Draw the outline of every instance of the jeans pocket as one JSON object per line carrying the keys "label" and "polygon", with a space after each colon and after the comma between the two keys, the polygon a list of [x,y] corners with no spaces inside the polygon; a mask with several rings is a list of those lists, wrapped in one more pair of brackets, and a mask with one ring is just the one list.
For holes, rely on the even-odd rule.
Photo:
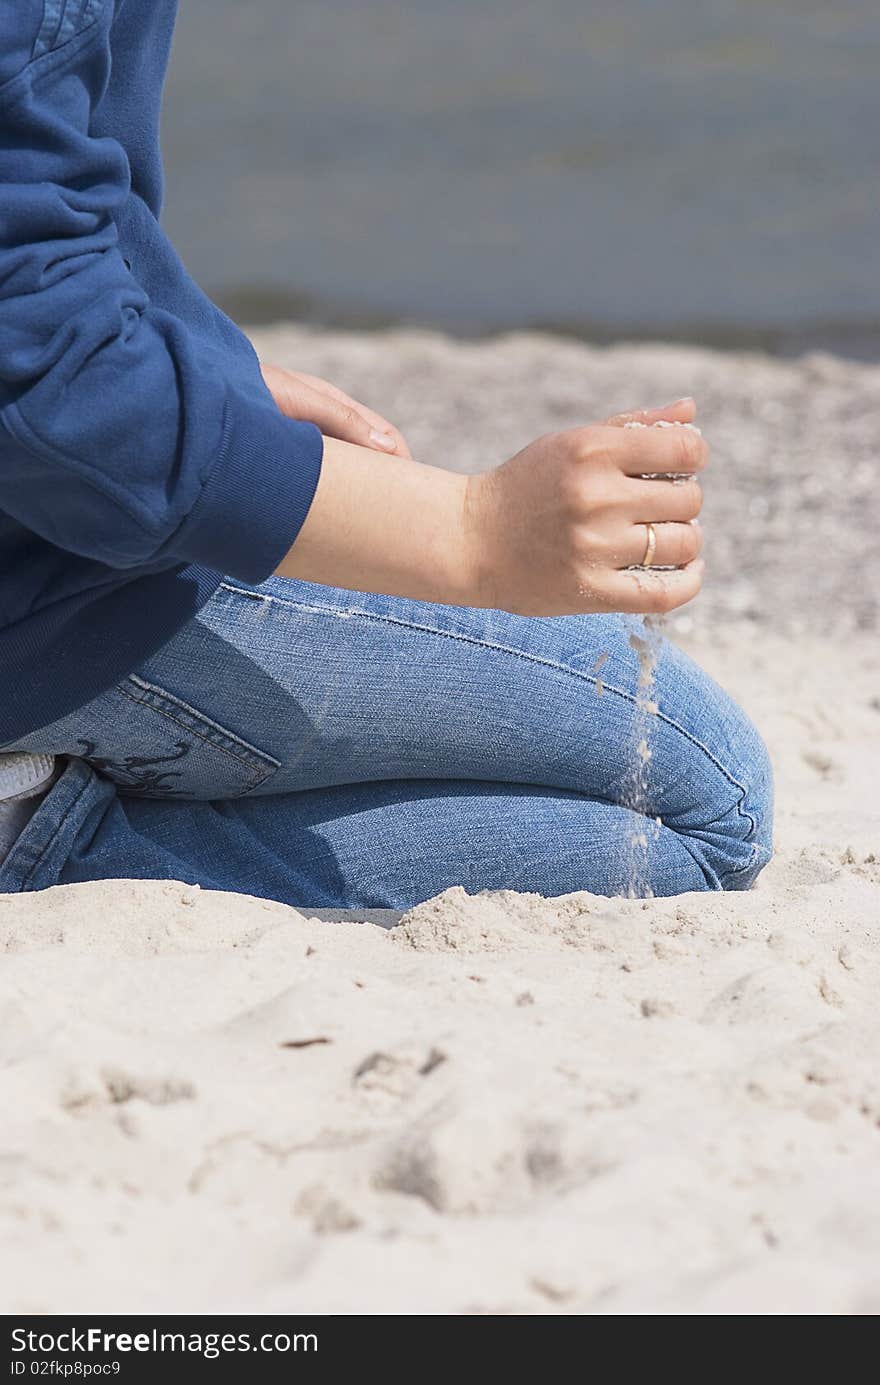
{"label": "jeans pocket", "polygon": [[57,749],[79,757],[116,784],[123,793],[144,797],[206,799],[238,798],[262,786],[280,767],[280,761],[166,690],[133,674],[87,708],[76,726],[75,743]]}

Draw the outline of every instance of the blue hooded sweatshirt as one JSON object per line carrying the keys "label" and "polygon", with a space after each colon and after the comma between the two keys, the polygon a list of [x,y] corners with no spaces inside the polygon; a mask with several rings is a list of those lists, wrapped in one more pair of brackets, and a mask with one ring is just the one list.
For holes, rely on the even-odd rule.
{"label": "blue hooded sweatshirt", "polygon": [[195,286],[159,225],[163,181],[158,134],[161,95],[178,0],[3,0],[0,4],[0,680],[0,745],[7,745],[83,705],[133,669],[199,611],[226,574],[252,584],[269,577],[293,542],[311,505],[320,470],[323,440],[316,426],[283,417],[264,383],[255,352],[243,333]]}

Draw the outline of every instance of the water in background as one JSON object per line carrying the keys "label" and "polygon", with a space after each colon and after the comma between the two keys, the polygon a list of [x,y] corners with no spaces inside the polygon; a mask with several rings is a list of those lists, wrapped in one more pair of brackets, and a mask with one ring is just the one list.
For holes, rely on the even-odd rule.
{"label": "water in background", "polygon": [[596,339],[655,334],[792,351],[815,345],[880,359],[880,3],[876,0],[499,0],[182,0],[162,128],[167,171],[165,225],[194,275],[230,312],[251,322],[286,316],[365,325],[394,320],[427,322],[460,331],[539,325],[570,329]]}

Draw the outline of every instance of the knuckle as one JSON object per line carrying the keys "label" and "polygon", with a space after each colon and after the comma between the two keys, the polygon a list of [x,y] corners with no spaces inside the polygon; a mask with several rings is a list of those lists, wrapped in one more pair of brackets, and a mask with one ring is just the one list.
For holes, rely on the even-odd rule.
{"label": "knuckle", "polygon": [[573,531],[573,548],[579,564],[591,570],[607,565],[609,558],[613,557],[612,546],[606,535],[600,530],[590,524],[578,524]]}
{"label": "knuckle", "polygon": [[577,454],[581,460],[587,460],[597,466],[606,466],[610,464],[611,458],[609,442],[609,430],[599,425],[588,425],[575,431],[573,437]]}
{"label": "knuckle", "polygon": [[576,467],[568,468],[560,493],[566,515],[573,522],[582,522],[607,508],[612,501],[611,490],[607,476],[590,471],[586,472]]}
{"label": "knuckle", "polygon": [[589,424],[574,429],[567,434],[580,450],[591,451],[602,439],[604,430],[601,425],[593,424]]}
{"label": "knuckle", "polygon": [[670,470],[682,472],[694,472],[702,470],[707,461],[707,448],[702,436],[687,427],[675,427],[666,431],[666,436],[670,439],[671,457]]}
{"label": "knuckle", "polygon": [[676,564],[680,565],[691,561],[698,556],[702,545],[701,536],[696,528],[689,526],[683,526],[677,534],[674,544],[675,556],[673,560]]}
{"label": "knuckle", "polygon": [[701,511],[703,502],[703,495],[701,487],[696,484],[692,484],[683,488],[682,503],[682,519],[687,520],[697,518]]}
{"label": "knuckle", "polygon": [[703,470],[708,464],[710,457],[710,451],[709,446],[705,438],[688,430],[685,430],[692,441],[694,462],[696,470]]}
{"label": "knuckle", "polygon": [[684,472],[693,471],[695,464],[695,450],[693,446],[696,436],[689,430],[679,427],[670,430],[673,450],[673,469]]}
{"label": "knuckle", "polygon": [[685,529],[675,528],[671,539],[669,557],[670,562],[679,565],[687,560],[687,555],[688,541]]}

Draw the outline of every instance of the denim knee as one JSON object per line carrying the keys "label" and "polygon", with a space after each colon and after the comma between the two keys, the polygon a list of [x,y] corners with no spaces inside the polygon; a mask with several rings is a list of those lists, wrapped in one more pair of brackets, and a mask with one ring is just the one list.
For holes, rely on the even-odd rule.
{"label": "denim knee", "polygon": [[728,759],[725,768],[735,790],[735,800],[731,808],[729,790],[723,794],[724,803],[719,803],[719,812],[706,833],[700,832],[706,850],[704,864],[715,888],[723,890],[745,890],[751,886],[772,855],[774,793],[772,765],[766,746],[753,724],[742,714],[736,759]]}

